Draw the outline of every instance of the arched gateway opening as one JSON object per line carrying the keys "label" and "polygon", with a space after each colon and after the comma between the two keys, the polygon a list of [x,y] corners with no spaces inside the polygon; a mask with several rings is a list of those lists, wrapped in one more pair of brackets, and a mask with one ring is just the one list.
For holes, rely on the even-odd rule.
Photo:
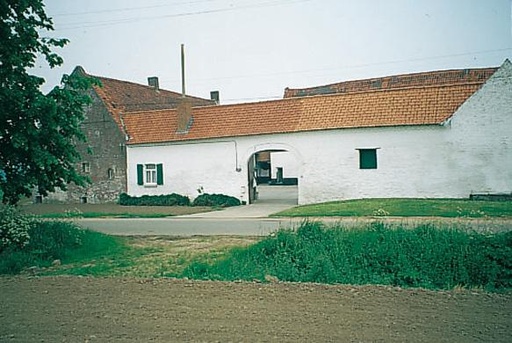
{"label": "arched gateway opening", "polygon": [[291,147],[280,145],[273,145],[259,148],[254,150],[248,159],[247,165],[248,199],[248,204],[290,204],[294,205],[298,204],[301,169],[302,161],[299,154]]}

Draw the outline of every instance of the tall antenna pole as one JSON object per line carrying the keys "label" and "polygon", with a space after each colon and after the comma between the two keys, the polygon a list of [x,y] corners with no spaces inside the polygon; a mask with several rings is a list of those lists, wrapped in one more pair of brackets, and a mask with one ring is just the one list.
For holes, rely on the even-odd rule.
{"label": "tall antenna pole", "polygon": [[181,64],[182,82],[182,97],[184,97],[186,96],[185,83],[185,57],[184,44],[181,44]]}

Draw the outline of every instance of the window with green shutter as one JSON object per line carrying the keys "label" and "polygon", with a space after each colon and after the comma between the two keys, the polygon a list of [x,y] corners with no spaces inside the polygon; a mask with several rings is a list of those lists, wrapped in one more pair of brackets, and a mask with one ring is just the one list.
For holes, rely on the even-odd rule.
{"label": "window with green shutter", "polygon": [[157,164],[156,167],[157,172],[156,170],[157,185],[162,185],[164,184],[163,171],[163,164]]}
{"label": "window with green shutter", "polygon": [[139,185],[143,185],[144,183],[144,166],[141,164],[137,164],[137,184]]}
{"label": "window with green shutter", "polygon": [[359,168],[362,169],[377,169],[377,149],[358,149],[359,151]]}
{"label": "window with green shutter", "polygon": [[163,164],[149,163],[151,164],[137,164],[137,185],[152,186],[163,185],[164,183],[163,168]]}

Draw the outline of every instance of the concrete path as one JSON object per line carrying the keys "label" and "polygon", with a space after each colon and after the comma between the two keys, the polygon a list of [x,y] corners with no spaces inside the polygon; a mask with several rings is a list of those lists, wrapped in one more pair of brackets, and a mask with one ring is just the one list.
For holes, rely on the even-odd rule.
{"label": "concrete path", "polygon": [[267,218],[269,215],[297,206],[298,189],[297,186],[276,186],[260,185],[258,188],[258,200],[256,200],[254,204],[231,207],[217,211],[208,212],[189,215],[176,217],[173,218],[216,218],[218,219],[235,218],[239,219],[244,218]]}
{"label": "concrete path", "polygon": [[281,228],[287,228],[294,227],[298,221],[289,219],[249,218],[241,219],[227,218],[163,218],[149,219],[145,218],[127,219],[81,219],[75,221],[82,227],[101,232],[114,235],[156,235],[187,236],[206,235],[204,236],[221,235],[264,236]]}
{"label": "concrete path", "polygon": [[[223,210],[184,216],[150,219],[146,218],[126,219],[80,219],[75,221],[83,227],[113,235],[162,235],[183,236],[206,235],[231,235],[264,236],[281,228],[293,228],[298,226],[305,218],[269,218],[269,215],[296,206],[297,202],[297,187],[291,186],[259,186],[259,199],[254,204],[229,208]],[[341,217],[324,217],[322,218],[310,218],[310,220],[319,220],[330,225],[339,224],[348,227],[364,224],[375,221],[384,221],[389,224],[398,225],[415,226],[425,222],[425,220],[449,226],[455,224],[465,226],[471,229],[495,232],[512,230],[512,219],[471,219],[394,217],[379,218]]]}

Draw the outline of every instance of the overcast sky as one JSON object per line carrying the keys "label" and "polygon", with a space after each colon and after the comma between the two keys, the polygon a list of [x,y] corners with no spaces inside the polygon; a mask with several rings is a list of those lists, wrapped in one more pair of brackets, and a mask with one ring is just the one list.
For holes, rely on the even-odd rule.
{"label": "overcast sky", "polygon": [[59,82],[62,74],[71,72],[76,65],[81,65],[90,74],[146,84],[148,76],[158,76],[161,88],[181,92],[180,44],[185,44],[187,94],[209,98],[210,90],[220,90],[221,104],[281,98],[285,87],[307,87],[355,79],[434,70],[498,66],[507,58],[512,59],[511,0],[187,0],[45,0],[47,14],[54,19],[55,31],[50,36],[69,38],[70,44],[58,51],[65,61],[63,67],[50,70],[42,63],[38,63],[35,72],[48,80],[43,90],[48,91]]}

